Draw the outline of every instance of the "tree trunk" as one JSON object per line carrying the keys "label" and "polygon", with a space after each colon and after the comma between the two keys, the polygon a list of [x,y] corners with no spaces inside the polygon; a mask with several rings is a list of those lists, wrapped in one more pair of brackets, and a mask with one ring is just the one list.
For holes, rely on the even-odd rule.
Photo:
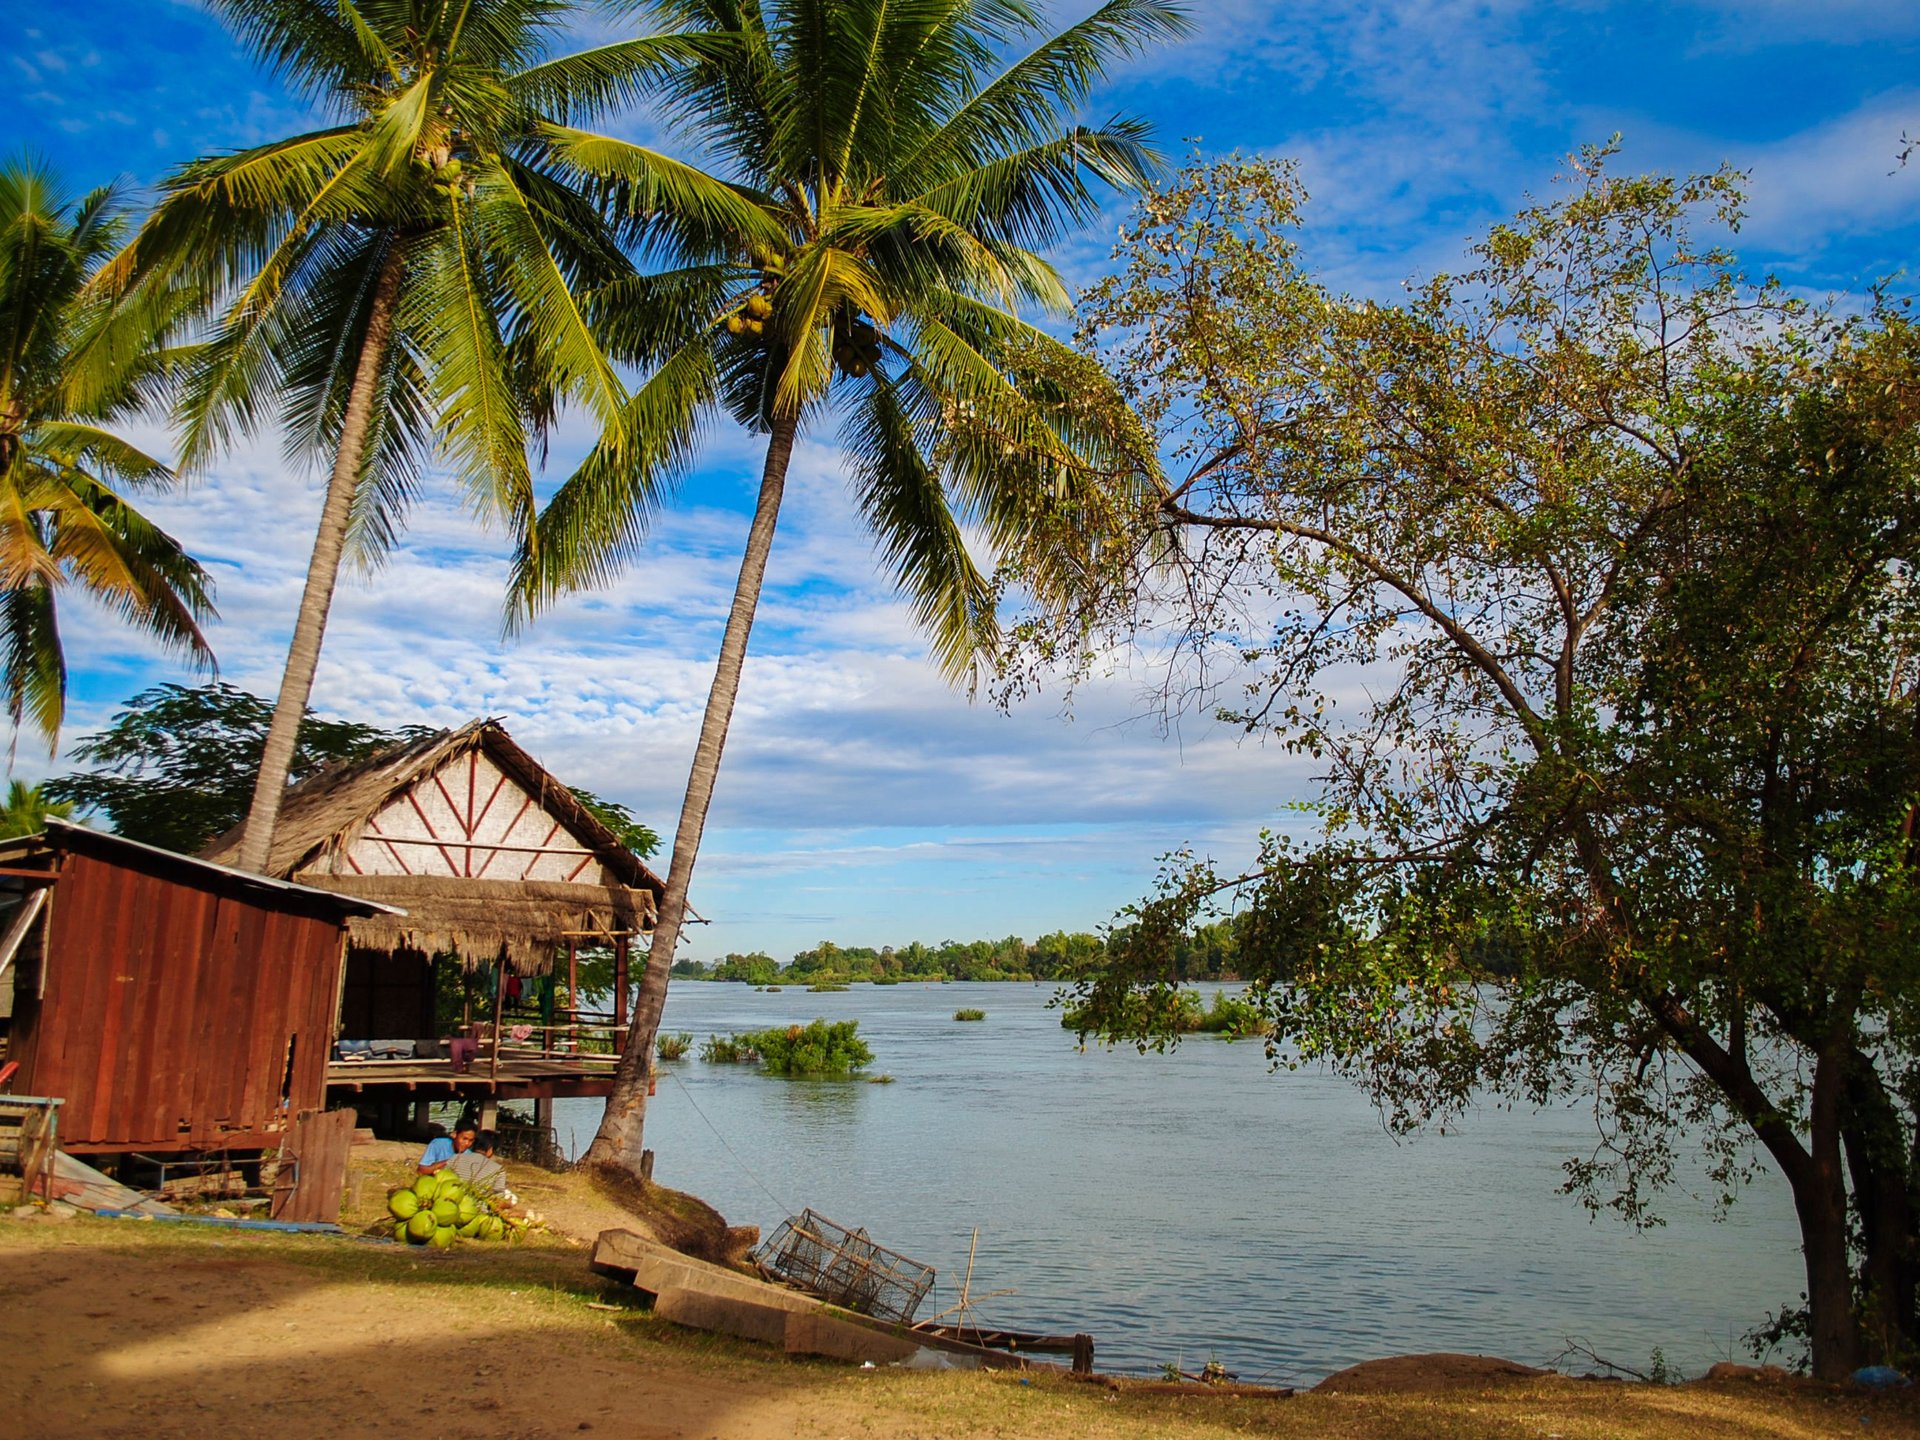
{"label": "tree trunk", "polygon": [[1859,1335],[1849,1258],[1847,1193],[1841,1154],[1840,1109],[1847,1082],[1845,1060],[1831,1047],[1816,1060],[1812,1097],[1808,1151],[1811,1164],[1793,1181],[1793,1195],[1802,1233],[1808,1289],[1811,1362],[1815,1379],[1843,1381],[1859,1366]]}
{"label": "tree trunk", "polygon": [[675,951],[686,913],[688,894],[735,701],[783,495],[784,484],[798,428],[798,419],[779,419],[772,426],[761,486],[677,827],[667,879],[627,1042],[599,1128],[583,1162],[640,1175],[646,1101],[652,1058]]}
{"label": "tree trunk", "polygon": [[1859,1221],[1859,1241],[1864,1253],[1862,1315],[1871,1360],[1897,1365],[1920,1344],[1920,1324],[1916,1324],[1916,1286],[1920,1284],[1920,1266],[1916,1266],[1915,1219],[1908,1179],[1910,1163],[1902,1121],[1868,1059],[1855,1052],[1842,1122],[1842,1140]]}
{"label": "tree trunk", "polygon": [[385,360],[404,273],[404,259],[399,243],[390,240],[376,283],[287,660],[239,848],[237,868],[257,872],[267,870],[271,843],[312,687],[371,423],[380,372]]}

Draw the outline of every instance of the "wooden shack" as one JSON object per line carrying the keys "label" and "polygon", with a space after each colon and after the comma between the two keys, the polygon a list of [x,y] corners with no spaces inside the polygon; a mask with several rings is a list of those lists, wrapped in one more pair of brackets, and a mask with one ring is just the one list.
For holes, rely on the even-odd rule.
{"label": "wooden shack", "polygon": [[293,1119],[323,1106],[349,919],[393,916],[381,902],[248,874],[51,818],[42,834],[0,842],[0,989],[7,993],[6,1056],[19,1065],[8,1082],[12,1093],[60,1096],[59,1129],[62,1148],[84,1152],[191,1152],[260,1150],[276,1146]]}
{"label": "wooden shack", "polygon": [[[650,931],[664,883],[570,790],[519,746],[496,719],[475,722],[309,778],[288,791],[270,852],[268,875],[405,910],[355,917],[339,1015],[342,1042],[416,1041],[416,1054],[369,1063],[350,1051],[339,1057],[333,1076],[339,1097],[491,1099],[605,1094],[612,1076],[611,1040],[623,1033],[631,943]],[[565,1012],[556,1019],[551,1001],[533,1024],[503,1024],[502,1005],[524,980],[549,977],[585,949],[612,952],[612,1013],[588,1016],[580,1009],[579,986],[568,976]],[[482,992],[464,1031],[480,1035],[484,1069],[447,1064],[441,1048],[457,1037],[436,1013],[441,965],[459,964],[468,990],[480,976]],[[236,829],[201,852],[210,861],[231,860],[239,849]],[[583,1042],[583,1028],[601,1038],[596,1046]]]}

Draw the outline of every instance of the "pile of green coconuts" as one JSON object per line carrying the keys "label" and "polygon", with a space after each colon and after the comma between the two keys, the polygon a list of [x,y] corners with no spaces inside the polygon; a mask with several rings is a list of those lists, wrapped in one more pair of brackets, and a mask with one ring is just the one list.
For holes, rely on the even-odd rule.
{"label": "pile of green coconuts", "polygon": [[419,1175],[410,1185],[398,1186],[388,1193],[387,1209],[393,1220],[393,1239],[416,1245],[450,1249],[457,1239],[499,1241],[523,1238],[528,1222],[499,1212],[486,1196],[473,1192],[457,1175],[436,1173]]}

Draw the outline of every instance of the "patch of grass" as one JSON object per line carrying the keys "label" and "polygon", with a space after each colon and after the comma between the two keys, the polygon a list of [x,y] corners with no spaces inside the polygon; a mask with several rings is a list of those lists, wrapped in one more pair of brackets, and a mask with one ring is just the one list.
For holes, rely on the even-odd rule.
{"label": "patch of grass", "polygon": [[723,1036],[717,1034],[709,1036],[701,1047],[700,1058],[707,1063],[734,1064],[754,1063],[760,1058],[753,1046],[751,1036]]}
{"label": "patch of grass", "polygon": [[976,1008],[961,1008],[954,1012],[953,1019],[957,1022],[977,1022],[984,1021],[986,1017],[984,1010]]}
{"label": "patch of grass", "polygon": [[851,988],[848,984],[837,982],[823,982],[813,984],[808,987],[809,993],[832,993],[847,992]]}
{"label": "patch of grass", "polygon": [[657,1037],[656,1048],[658,1057],[664,1061],[677,1061],[683,1059],[691,1049],[694,1037],[685,1031],[672,1034],[661,1034]]}

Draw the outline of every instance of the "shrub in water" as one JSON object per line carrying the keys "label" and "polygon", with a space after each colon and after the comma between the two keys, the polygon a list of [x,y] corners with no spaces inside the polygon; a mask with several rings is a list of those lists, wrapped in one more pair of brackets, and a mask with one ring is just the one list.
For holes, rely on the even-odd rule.
{"label": "shrub in water", "polygon": [[673,1034],[660,1034],[657,1039],[657,1056],[664,1061],[677,1061],[683,1059],[691,1048],[694,1039],[690,1033],[680,1032]]}
{"label": "shrub in water", "polygon": [[700,1050],[700,1058],[709,1063],[751,1063],[758,1060],[759,1056],[753,1047],[751,1036],[732,1036],[710,1035]]}
{"label": "shrub in water", "polygon": [[857,1035],[858,1023],[855,1019],[831,1023],[818,1018],[809,1024],[769,1029],[741,1037],[758,1054],[767,1072],[792,1076],[845,1076],[870,1064],[873,1058],[871,1050]]}
{"label": "shrub in water", "polygon": [[975,1008],[963,1008],[955,1011],[953,1017],[955,1021],[964,1022],[970,1022],[985,1021],[985,1011]]}

